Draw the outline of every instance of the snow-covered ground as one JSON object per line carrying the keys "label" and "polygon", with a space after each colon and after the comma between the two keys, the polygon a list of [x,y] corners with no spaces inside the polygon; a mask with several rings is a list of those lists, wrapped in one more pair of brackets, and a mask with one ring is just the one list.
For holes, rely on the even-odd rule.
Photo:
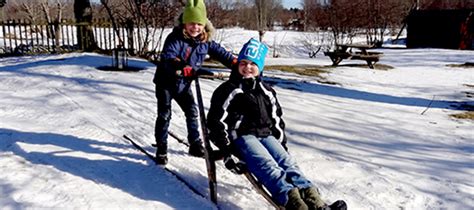
{"label": "snow-covered ground", "polygon": [[[474,70],[470,68],[458,68],[445,66],[474,61],[474,51],[466,51],[431,49],[383,49],[384,56],[380,63],[394,67],[388,71],[345,66],[332,68],[324,76],[336,86],[317,82],[317,78],[267,70],[265,74],[276,90],[284,111],[290,150],[309,179],[318,186],[325,200],[344,199],[352,209],[474,209],[474,121],[453,119],[448,115],[462,112],[459,107],[463,104],[474,105],[474,100],[465,94],[474,92]],[[184,146],[170,138],[170,169],[181,175],[207,198],[197,195],[164,170],[156,166],[126,140],[121,137],[125,134],[133,137],[145,144],[151,144],[154,140],[153,133],[156,114],[156,102],[152,80],[155,67],[144,60],[130,60],[131,65],[146,68],[142,71],[133,73],[100,71],[95,67],[108,65],[112,62],[108,56],[85,53],[61,55],[0,58],[0,209],[212,209],[217,207],[208,199],[205,160],[188,156]],[[272,209],[252,188],[243,177],[232,174],[218,161],[218,207],[222,209]],[[313,59],[303,58],[304,53],[289,53],[282,58],[267,58],[267,65],[285,64],[290,65],[304,64],[331,65],[330,60],[323,56]],[[176,104],[173,108],[172,130],[182,136],[186,134],[184,116]],[[201,80],[206,110],[213,90],[223,81],[217,80]],[[360,61],[344,61],[340,64],[354,63],[364,64]],[[247,38],[233,42],[245,43]]]}

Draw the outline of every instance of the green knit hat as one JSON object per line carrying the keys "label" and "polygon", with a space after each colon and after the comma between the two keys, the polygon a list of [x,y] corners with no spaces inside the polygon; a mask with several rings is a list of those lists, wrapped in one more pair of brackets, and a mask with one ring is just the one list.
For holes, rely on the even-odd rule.
{"label": "green knit hat", "polygon": [[184,9],[183,16],[183,22],[184,24],[194,22],[194,23],[198,23],[204,25],[207,23],[207,16],[206,7],[204,3],[204,0],[188,0],[188,1]]}

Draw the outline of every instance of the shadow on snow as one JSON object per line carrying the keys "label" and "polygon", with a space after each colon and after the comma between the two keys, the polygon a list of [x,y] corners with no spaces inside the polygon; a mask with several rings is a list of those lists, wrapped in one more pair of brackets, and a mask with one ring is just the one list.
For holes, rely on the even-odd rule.
{"label": "shadow on snow", "polygon": [[468,104],[474,104],[474,101],[464,101],[462,102],[456,101],[436,100],[412,97],[402,97],[376,93],[348,89],[341,87],[311,83],[300,81],[284,79],[273,77],[265,77],[264,80],[268,83],[282,88],[317,94],[332,96],[351,99],[398,105],[421,107],[426,107],[446,109],[457,110],[470,110],[469,106],[465,106]]}
{"label": "shadow on snow", "polygon": [[[61,171],[90,180],[97,184],[104,184],[121,190],[141,199],[146,200],[163,202],[175,209],[192,209],[196,203],[202,203],[201,206],[208,206],[213,209],[211,202],[195,194],[182,183],[176,180],[174,176],[157,167],[143,155],[140,153],[132,153],[127,151],[135,150],[132,145],[97,141],[98,140],[79,138],[74,136],[50,133],[45,133],[23,132],[15,130],[0,128],[0,151],[7,152],[11,152],[23,158],[31,164],[46,165],[50,165]],[[23,144],[38,146],[56,146],[61,148],[54,151],[25,151]],[[106,159],[96,160],[72,155],[68,156],[68,153],[79,152],[85,153],[91,156],[106,156]],[[2,194],[7,196],[14,193],[16,186],[9,186],[8,191]],[[17,207],[24,204],[14,203]],[[188,201],[191,200],[196,200],[190,203],[182,201]],[[142,161],[149,162],[145,165]]]}

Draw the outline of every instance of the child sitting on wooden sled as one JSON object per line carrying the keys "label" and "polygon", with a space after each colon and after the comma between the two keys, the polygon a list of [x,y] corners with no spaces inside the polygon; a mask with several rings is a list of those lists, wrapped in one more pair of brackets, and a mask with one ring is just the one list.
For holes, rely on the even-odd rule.
{"label": "child sitting on wooden sled", "polygon": [[210,138],[227,156],[224,160],[226,167],[237,173],[243,172],[231,157],[231,153],[237,156],[246,163],[246,167],[270,193],[275,203],[288,209],[346,209],[344,201],[338,201],[328,207],[321,198],[317,188],[304,176],[294,160],[287,151],[284,129],[285,125],[282,119],[282,111],[273,89],[262,81],[262,74],[264,66],[264,60],[268,50],[267,46],[252,38],[243,47],[238,57],[238,69],[233,69],[229,80],[218,87],[213,94],[207,123],[210,134]]}

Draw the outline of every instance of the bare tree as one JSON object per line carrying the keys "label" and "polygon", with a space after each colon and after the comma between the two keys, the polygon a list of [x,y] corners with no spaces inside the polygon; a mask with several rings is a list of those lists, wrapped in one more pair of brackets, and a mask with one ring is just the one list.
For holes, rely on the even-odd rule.
{"label": "bare tree", "polygon": [[125,27],[128,32],[127,43],[131,53],[135,48],[138,55],[154,60],[158,58],[156,51],[161,48],[161,41],[165,27],[171,26],[179,14],[178,13],[183,6],[183,2],[179,0],[166,0],[162,1],[146,0],[101,0],[101,4],[106,11],[110,20],[111,20],[115,33],[119,40],[119,44],[125,45],[125,40],[123,40],[123,27]]}
{"label": "bare tree", "polygon": [[263,36],[267,29],[266,20],[267,22],[268,8],[268,4],[264,4],[268,1],[264,0],[255,0],[255,4],[257,12],[257,28],[259,35],[259,40],[262,41],[263,41]]}
{"label": "bare tree", "polygon": [[[32,23],[32,27],[30,27],[28,33],[36,33],[38,37],[40,37],[43,39],[50,39],[54,40],[53,45],[57,51],[57,49],[61,33],[61,29],[59,26],[60,21],[64,18],[63,14],[68,13],[72,7],[68,6],[73,0],[18,0],[10,2],[8,6],[8,17],[11,19],[19,19],[24,22],[28,23]],[[38,24],[43,24],[47,27],[39,27]]]}
{"label": "bare tree", "polygon": [[77,29],[78,45],[81,50],[88,51],[93,51],[98,49],[91,26],[93,16],[92,11],[90,0],[74,0],[74,13],[77,25]]}
{"label": "bare tree", "polygon": [[[53,0],[55,1],[47,0],[41,0],[38,2],[40,5],[41,10],[43,17],[43,19],[46,20],[47,26],[47,37],[55,40],[55,43],[60,43],[59,42],[59,40],[61,32],[59,25],[63,17],[62,18],[63,11],[65,8],[65,4],[63,3],[68,3],[62,0]],[[60,47],[56,44],[56,48]]]}
{"label": "bare tree", "polygon": [[321,50],[326,51],[330,50],[332,44],[332,40],[329,33],[325,31],[317,31],[315,32],[305,32],[301,33],[298,41],[302,44],[304,48],[307,52],[309,57],[312,58],[316,57],[317,53],[321,51]]}
{"label": "bare tree", "polygon": [[376,46],[380,46],[384,40],[386,34],[395,34],[389,30],[399,28],[403,21],[403,18],[407,15],[411,8],[411,4],[409,1],[391,0],[366,0],[366,12],[362,14],[362,27],[365,31],[366,36],[368,44],[375,44]]}
{"label": "bare tree", "polygon": [[[304,27],[304,31],[311,31],[315,29],[314,25],[317,25],[319,21],[318,20],[321,16],[321,11],[323,7],[324,6],[320,4],[316,1],[312,0],[304,0],[303,3]],[[316,15],[319,13],[320,15]]]}
{"label": "bare tree", "polygon": [[39,7],[39,3],[38,1],[18,0],[9,5],[9,18],[14,19],[24,19],[28,20],[33,23],[35,23],[42,18],[41,11],[41,7]]}
{"label": "bare tree", "polygon": [[236,22],[234,16],[236,13],[233,7],[233,2],[230,0],[208,0],[206,5],[208,17],[216,28],[221,28],[230,26],[235,25]]}
{"label": "bare tree", "polygon": [[366,35],[368,44],[381,44],[387,34],[395,34],[394,30],[401,27],[403,18],[408,14],[413,0],[331,0],[330,3],[319,3],[309,0],[305,0],[303,4],[305,13],[305,31],[313,31],[319,28],[330,30],[333,35],[333,40],[335,44],[350,43],[357,34],[362,33]]}
{"label": "bare tree", "polygon": [[259,40],[263,42],[263,37],[265,33],[268,29],[272,27],[275,19],[275,15],[279,13],[277,11],[282,9],[282,1],[280,0],[255,0],[256,16],[257,25],[257,29],[259,34]]}
{"label": "bare tree", "polygon": [[4,12],[3,7],[5,6],[6,2],[6,0],[0,0],[0,20],[1,20],[5,19],[3,17],[3,10]]}

